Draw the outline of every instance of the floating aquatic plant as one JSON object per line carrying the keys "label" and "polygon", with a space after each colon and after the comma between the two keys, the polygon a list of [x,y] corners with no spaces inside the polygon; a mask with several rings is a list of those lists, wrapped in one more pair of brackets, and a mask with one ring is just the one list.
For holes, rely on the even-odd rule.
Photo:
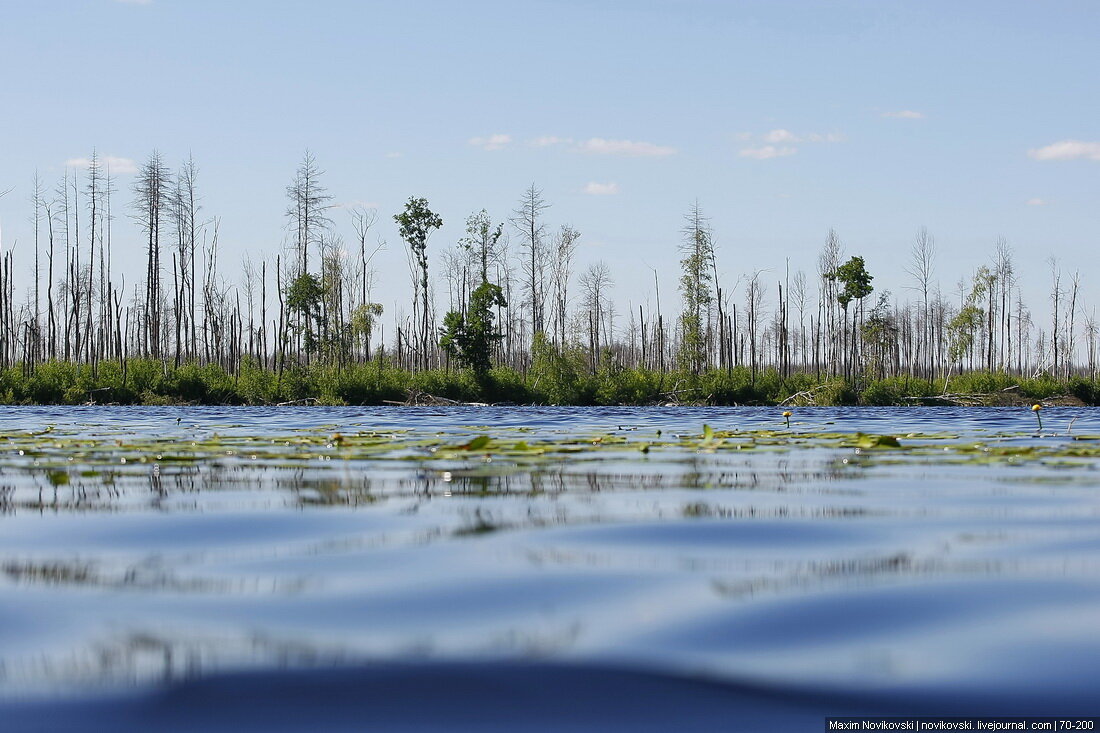
{"label": "floating aquatic plant", "polygon": [[492,439],[487,435],[479,435],[463,445],[458,447],[464,450],[470,451],[479,450],[488,446]]}
{"label": "floating aquatic plant", "polygon": [[872,435],[856,433],[856,443],[857,447],[863,449],[886,448],[900,448],[901,444],[896,437],[888,435]]}

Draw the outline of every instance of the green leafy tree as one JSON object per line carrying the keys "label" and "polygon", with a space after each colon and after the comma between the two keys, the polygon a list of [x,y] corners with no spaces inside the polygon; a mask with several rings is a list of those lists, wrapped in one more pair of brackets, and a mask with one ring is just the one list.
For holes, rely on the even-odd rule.
{"label": "green leafy tree", "polygon": [[426,369],[429,344],[429,286],[427,242],[432,232],[443,225],[443,221],[439,215],[431,211],[425,198],[410,197],[403,212],[394,216],[394,220],[398,224],[400,235],[407,245],[415,265],[420,273],[416,295],[421,305],[420,322],[420,353],[421,367]]}
{"label": "green leafy tree", "polygon": [[[958,362],[973,349],[976,334],[985,320],[986,312],[981,306],[988,293],[992,292],[996,278],[987,266],[981,266],[974,275],[970,291],[960,309],[947,323],[948,354],[952,362]],[[964,282],[960,287],[965,287]]]}
{"label": "green leafy tree", "polygon": [[850,351],[846,371],[850,377],[852,366],[857,362],[857,329],[863,318],[863,300],[873,292],[872,280],[873,276],[867,271],[864,259],[858,256],[854,256],[834,270],[825,274],[826,279],[840,283],[844,287],[837,293],[837,299],[847,317],[849,313],[849,305],[855,300],[859,308],[851,313],[851,336],[849,340]]}
{"label": "green leafy tree", "polygon": [[292,327],[302,338],[302,346],[307,357],[317,356],[328,362],[339,362],[346,358],[350,351],[353,328],[352,324],[341,324],[333,320],[333,310],[326,306],[326,300],[331,298],[334,283],[331,279],[323,278],[307,272],[300,275],[289,284],[286,291],[286,303],[290,314],[299,316],[292,319]]}
{"label": "green leafy tree", "polygon": [[369,360],[371,351],[371,340],[378,317],[383,313],[383,307],[380,303],[371,302],[361,304],[352,311],[350,324],[352,335],[363,340],[365,353]]}
{"label": "green leafy tree", "polygon": [[324,289],[319,278],[311,273],[304,272],[292,281],[287,287],[286,302],[288,310],[293,314],[298,314],[299,318],[295,320],[296,328],[303,337],[303,345],[307,356],[316,353],[319,348],[318,334],[324,331],[324,317],[322,305],[324,296]]}
{"label": "green leafy tree", "polygon": [[858,256],[854,256],[831,273],[826,274],[829,279],[837,281],[843,285],[843,289],[839,292],[837,299],[843,309],[847,309],[849,304],[854,300],[861,302],[874,291],[871,283],[873,276],[866,270],[864,258]]}
{"label": "green leafy tree", "polygon": [[504,337],[496,328],[493,311],[494,307],[508,307],[500,286],[483,281],[471,294],[465,316],[459,311],[451,311],[445,316],[441,334],[440,346],[448,355],[469,367],[480,380],[486,377],[492,365],[492,353],[494,344]]}
{"label": "green leafy tree", "polygon": [[497,256],[496,247],[503,233],[503,224],[494,225],[487,212],[482,210],[466,218],[466,237],[459,241],[460,247],[475,257],[480,267],[480,285],[472,289],[464,311],[451,311],[446,314],[440,333],[440,346],[449,357],[469,367],[480,381],[486,377],[492,366],[493,346],[504,337],[495,324],[494,308],[504,308],[508,305],[501,288],[488,280],[489,263]]}

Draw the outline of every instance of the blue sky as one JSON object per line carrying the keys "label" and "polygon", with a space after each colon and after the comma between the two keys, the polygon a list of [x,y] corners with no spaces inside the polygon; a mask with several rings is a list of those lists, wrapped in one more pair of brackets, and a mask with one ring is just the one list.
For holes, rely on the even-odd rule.
{"label": "blue sky", "polygon": [[[879,287],[902,291],[904,262],[917,227],[928,226],[939,247],[938,273],[945,291],[989,259],[999,235],[1013,245],[1033,310],[1043,312],[1050,255],[1091,284],[1100,274],[1096,257],[1100,187],[1100,2],[816,2],[604,1],[461,2],[1,0],[0,10],[0,191],[15,187],[0,203],[4,245],[29,266],[29,182],[36,169],[51,186],[69,162],[98,153],[115,157],[120,188],[129,188],[128,170],[156,147],[171,165],[194,153],[206,214],[221,217],[222,263],[234,272],[241,255],[273,256],[284,239],[285,190],[306,147],[315,153],[336,202],[377,205],[380,235],[388,241],[378,296],[388,307],[408,294],[407,266],[391,217],[409,195],[426,196],[446,222],[431,242],[435,252],[458,241],[466,214],[484,208],[505,219],[531,181],[544,190],[550,224],[571,223],[582,232],[581,263],[604,259],[612,266],[620,306],[646,298],[651,266],[661,271],[664,307],[671,307],[681,216],[695,199],[711,217],[729,286],[741,273],[768,268],[780,278],[785,262],[811,273],[828,228],[837,228],[848,253],[864,255]],[[117,207],[116,247],[132,253],[128,283],[139,278],[137,233]]]}

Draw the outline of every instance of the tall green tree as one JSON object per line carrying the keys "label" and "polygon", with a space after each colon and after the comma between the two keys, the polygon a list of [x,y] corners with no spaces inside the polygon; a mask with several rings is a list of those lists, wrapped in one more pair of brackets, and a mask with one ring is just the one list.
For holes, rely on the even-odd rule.
{"label": "tall green tree", "polygon": [[440,346],[448,355],[469,367],[481,381],[486,377],[492,366],[493,345],[504,337],[496,327],[493,309],[497,307],[508,307],[500,286],[484,281],[471,294],[465,315],[461,312],[452,310],[446,315],[441,333]]}
{"label": "tall green tree", "polygon": [[369,361],[371,353],[371,341],[378,318],[383,312],[383,305],[375,302],[366,302],[358,305],[351,313],[350,325],[352,335],[362,339],[364,344],[364,355]]}
{"label": "tall green tree", "polygon": [[432,232],[443,225],[443,219],[430,209],[426,198],[410,197],[405,206],[404,211],[394,216],[394,220],[398,224],[400,236],[405,241],[419,275],[414,297],[419,299],[420,309],[419,340],[419,360],[421,368],[427,368],[430,343],[429,318],[429,264],[427,250],[427,242]]}
{"label": "tall green tree", "polygon": [[286,295],[286,304],[289,311],[299,317],[294,320],[294,328],[300,331],[305,352],[307,356],[317,353],[321,344],[319,335],[325,332],[324,313],[322,306],[325,290],[319,277],[304,271],[287,286]]}
{"label": "tall green tree", "polygon": [[983,265],[975,273],[972,280],[970,291],[966,296],[958,311],[948,322],[946,327],[948,339],[948,355],[953,363],[961,362],[964,356],[972,355],[976,337],[988,313],[982,306],[989,294],[993,292],[997,277],[989,268]]}
{"label": "tall green tree", "polygon": [[[858,359],[858,345],[857,330],[863,319],[863,307],[865,298],[873,292],[872,280],[873,276],[867,271],[864,259],[859,256],[854,256],[834,270],[826,274],[826,278],[843,286],[837,295],[837,299],[843,310],[846,318],[850,313],[851,319],[851,335],[849,339],[849,347],[846,374],[850,377],[852,368]],[[849,312],[849,306],[854,300],[859,307]]]}
{"label": "tall green tree", "polygon": [[494,225],[487,212],[483,210],[467,218],[466,235],[460,242],[460,246],[474,256],[480,268],[480,284],[471,290],[464,310],[452,310],[445,316],[443,326],[440,330],[440,346],[448,356],[469,367],[480,381],[485,379],[492,366],[493,348],[503,337],[495,322],[494,308],[506,308],[508,304],[501,288],[488,280],[489,264],[497,255],[496,247],[503,233],[503,224]]}

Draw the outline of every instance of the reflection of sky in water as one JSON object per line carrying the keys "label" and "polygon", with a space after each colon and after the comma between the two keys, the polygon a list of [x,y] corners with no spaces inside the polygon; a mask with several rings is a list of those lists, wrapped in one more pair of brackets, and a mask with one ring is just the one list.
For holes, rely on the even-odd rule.
{"label": "reflection of sky in water", "polygon": [[[935,454],[862,451],[810,439],[801,448],[703,451],[665,447],[642,454],[640,443],[702,429],[780,429],[777,409],[583,410],[536,408],[468,410],[128,408],[106,409],[12,408],[0,416],[0,434],[54,427],[59,440],[97,436],[134,459],[124,464],[84,457],[58,468],[58,456],[78,449],[0,455],[0,687],[10,694],[175,679],[228,668],[309,668],[379,659],[440,659],[475,656],[611,661],[674,670],[701,670],[730,679],[858,690],[891,688],[944,699],[958,692],[1019,700],[1088,693],[1086,680],[1100,670],[1100,528],[1095,459],[1002,462],[946,461]],[[1029,438],[1035,420],[1027,410],[824,409],[796,411],[794,431],[936,433],[943,444],[1074,445],[1067,437]],[[617,449],[529,457],[434,454],[422,445],[393,457],[340,460],[339,447],[255,444],[256,459],[242,436],[322,435],[411,428],[407,442],[442,431],[448,444],[489,432],[499,446],[604,432],[629,442]],[[151,436],[202,443],[216,433],[236,441],[215,460],[139,463],[132,448]],[[1043,423],[1056,432],[1077,415],[1076,434],[1100,432],[1098,411],[1049,409]],[[303,449],[333,458],[293,459]]]}

